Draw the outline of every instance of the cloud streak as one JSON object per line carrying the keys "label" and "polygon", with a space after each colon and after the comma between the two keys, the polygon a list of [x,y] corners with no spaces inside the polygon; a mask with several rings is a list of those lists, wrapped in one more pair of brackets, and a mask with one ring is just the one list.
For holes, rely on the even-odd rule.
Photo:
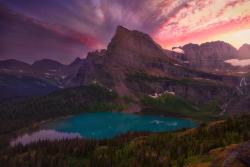
{"label": "cloud streak", "polygon": [[[161,25],[160,29],[156,30],[154,34],[155,39],[165,47],[169,47],[176,44],[183,44],[189,42],[193,42],[200,43],[210,39],[213,36],[234,31],[238,31],[240,29],[245,29],[250,27],[250,23],[249,19],[250,13],[250,1],[244,0],[223,1],[207,0],[200,1],[189,1],[187,6],[178,11],[174,17],[168,18],[166,22]],[[168,24],[172,22],[176,22],[178,24]]]}
{"label": "cloud streak", "polygon": [[32,62],[39,59],[45,58],[49,58],[59,60],[65,63],[72,61],[76,57],[82,57],[91,47],[95,47],[97,45],[90,36],[82,34],[76,32],[61,28],[53,27],[53,25],[49,25],[40,21],[16,13],[3,7],[0,7],[0,24],[1,26],[0,31],[1,35],[0,42],[0,59],[8,59],[12,58],[26,61],[27,62]]}
{"label": "cloud streak", "polygon": [[50,31],[52,31],[59,36],[75,41],[84,46],[85,50],[91,50],[94,48],[102,48],[106,46],[112,37],[117,25],[122,25],[130,29],[136,29],[148,33],[159,43],[164,47],[169,48],[173,46],[178,46],[190,42],[199,43],[214,39],[219,35],[235,31],[238,31],[250,28],[250,23],[249,19],[250,13],[250,0],[158,0],[125,0],[59,0],[0,0],[0,2],[12,10],[34,20],[36,24]]}

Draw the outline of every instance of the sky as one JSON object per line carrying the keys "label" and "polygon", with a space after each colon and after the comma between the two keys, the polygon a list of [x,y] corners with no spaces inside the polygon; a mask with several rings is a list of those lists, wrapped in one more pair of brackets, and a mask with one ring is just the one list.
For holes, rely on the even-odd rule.
{"label": "sky", "polygon": [[190,43],[201,43],[211,41],[219,40],[227,42],[238,48],[245,43],[250,43],[250,0],[0,0],[0,59],[16,59],[31,63],[44,58],[48,58],[57,60],[63,63],[68,63],[72,61],[77,57],[85,58],[88,51],[105,48],[114,34],[117,25],[121,25],[129,29],[135,29],[147,33],[164,48],[169,49],[175,46],[181,46]]}

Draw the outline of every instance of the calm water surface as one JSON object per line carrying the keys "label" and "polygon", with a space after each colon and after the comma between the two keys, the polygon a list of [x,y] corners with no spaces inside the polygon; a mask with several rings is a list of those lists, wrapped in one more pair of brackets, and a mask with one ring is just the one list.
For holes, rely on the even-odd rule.
{"label": "calm water surface", "polygon": [[49,122],[41,126],[41,130],[31,133],[20,136],[16,140],[11,141],[11,145],[14,145],[20,143],[25,145],[34,142],[41,140],[53,140],[66,139],[80,137],[90,139],[109,139],[119,135],[124,134],[128,132],[166,132],[179,130],[183,128],[191,128],[197,126],[193,121],[186,119],[170,117],[166,117],[147,115],[142,115],[130,114],[118,112],[97,112],[95,113],[89,113],[81,114]]}

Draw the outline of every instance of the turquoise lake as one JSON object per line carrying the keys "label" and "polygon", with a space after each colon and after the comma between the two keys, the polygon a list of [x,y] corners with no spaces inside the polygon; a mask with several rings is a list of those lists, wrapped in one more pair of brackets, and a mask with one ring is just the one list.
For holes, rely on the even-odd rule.
{"label": "turquoise lake", "polygon": [[88,113],[80,114],[49,122],[42,125],[41,130],[21,136],[14,140],[12,144],[20,143],[25,144],[36,141],[41,140],[50,140],[79,137],[89,139],[109,139],[119,135],[124,134],[130,132],[167,132],[179,130],[185,128],[192,128],[197,126],[192,120],[179,118],[169,117],[165,117],[148,115],[144,115],[130,114],[118,112],[96,112],[94,113]]}

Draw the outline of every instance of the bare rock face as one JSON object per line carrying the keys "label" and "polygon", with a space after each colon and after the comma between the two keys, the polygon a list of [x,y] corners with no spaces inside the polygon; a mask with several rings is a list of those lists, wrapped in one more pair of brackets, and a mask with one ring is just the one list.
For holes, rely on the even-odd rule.
{"label": "bare rock face", "polygon": [[167,57],[163,49],[156,43],[152,39],[149,35],[143,33],[136,30],[132,31],[120,26],[118,26],[115,34],[108,46],[107,51],[107,55],[105,59],[109,62],[109,65],[113,72],[121,70],[123,71],[127,71],[131,69],[136,70],[145,70],[145,69],[149,71],[156,64],[161,62],[163,64],[170,64],[174,62],[171,58]]}
{"label": "bare rock face", "polygon": [[[221,84],[217,84],[217,82],[223,82],[224,78],[216,75],[198,71],[186,67],[169,56],[176,53],[175,52],[163,50],[158,44],[154,42],[150,36],[138,31],[132,31],[120,26],[118,26],[115,34],[108,46],[107,50],[97,51],[89,53],[81,67],[74,77],[69,80],[67,84],[70,86],[86,85],[92,83],[98,83],[112,89],[116,90],[120,96],[129,95],[135,96],[140,95],[146,95],[154,93],[158,91],[164,91],[168,90],[176,92],[176,96],[181,96],[196,103],[203,103],[218,96],[226,96],[228,87],[224,89],[221,88]],[[188,77],[188,81],[184,79]]]}
{"label": "bare rock face", "polygon": [[124,55],[127,53],[124,51],[130,52],[134,52],[135,54],[139,54],[145,56],[155,56],[163,56],[165,55],[162,49],[158,44],[154,42],[150,36],[141,32],[135,30],[133,31],[127,29],[121,26],[118,26],[115,35],[108,46],[108,50],[110,54],[115,55],[115,54],[120,55]]}
{"label": "bare rock face", "polygon": [[242,59],[250,59],[250,44],[245,44],[241,46],[238,51],[239,53],[239,58]]}
{"label": "bare rock face", "polygon": [[90,52],[87,57],[82,64],[75,76],[72,77],[71,80],[68,81],[67,86],[72,86],[87,85],[93,83],[97,83],[105,85],[107,87],[111,87],[115,84],[113,84],[113,79],[108,70],[108,64],[105,63],[106,54],[106,50],[99,51],[91,52]]}
{"label": "bare rock face", "polygon": [[152,40],[151,37],[146,34],[142,33],[138,31],[132,31],[120,26],[118,26],[115,34],[108,46],[107,50],[97,51],[89,53],[84,63],[78,72],[77,76],[72,83],[76,82],[77,80],[77,84],[86,84],[98,80],[103,83],[108,83],[108,86],[115,86],[115,82],[116,83],[122,82],[126,78],[126,74],[132,71],[136,71],[145,70],[152,73],[166,70],[168,70],[164,67],[174,63],[175,61],[167,56],[161,47]]}
{"label": "bare rock face", "polygon": [[234,47],[227,43],[220,41],[216,41],[214,42],[210,42],[204,43],[200,45],[194,44],[188,44],[183,46],[182,48],[184,52],[184,54],[189,62],[190,67],[207,71],[225,69],[227,65],[224,61],[230,59],[237,59],[238,57],[238,53],[236,49]]}

